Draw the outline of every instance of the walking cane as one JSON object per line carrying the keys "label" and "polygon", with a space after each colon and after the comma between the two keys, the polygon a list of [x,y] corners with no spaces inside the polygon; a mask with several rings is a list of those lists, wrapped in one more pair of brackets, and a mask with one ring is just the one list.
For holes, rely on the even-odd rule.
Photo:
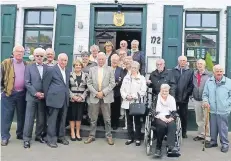
{"label": "walking cane", "polygon": [[204,143],[202,151],[205,151],[205,146],[207,133],[207,129],[209,121],[209,115],[210,109],[208,108],[206,108],[206,113],[205,126],[205,132],[204,139]]}

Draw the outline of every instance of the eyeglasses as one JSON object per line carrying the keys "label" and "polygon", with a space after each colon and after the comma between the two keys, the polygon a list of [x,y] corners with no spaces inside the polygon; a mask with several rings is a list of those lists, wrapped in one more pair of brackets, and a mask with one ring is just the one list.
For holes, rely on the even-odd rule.
{"label": "eyeglasses", "polygon": [[36,57],[43,57],[43,55],[36,55]]}

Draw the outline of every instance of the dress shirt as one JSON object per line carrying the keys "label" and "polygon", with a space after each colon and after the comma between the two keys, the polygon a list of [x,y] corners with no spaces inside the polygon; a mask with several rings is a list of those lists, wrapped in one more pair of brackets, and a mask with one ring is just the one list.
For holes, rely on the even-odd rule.
{"label": "dress shirt", "polygon": [[103,67],[99,67],[98,65],[98,83],[99,91],[103,90],[102,89],[102,85],[103,75],[104,70],[103,72]]}
{"label": "dress shirt", "polygon": [[66,68],[62,69],[59,64],[58,65],[58,66],[60,70],[65,84],[66,84],[66,76],[65,69]]}
{"label": "dress shirt", "polygon": [[36,63],[37,68],[39,72],[41,78],[42,80],[43,74],[43,64],[40,64]]}

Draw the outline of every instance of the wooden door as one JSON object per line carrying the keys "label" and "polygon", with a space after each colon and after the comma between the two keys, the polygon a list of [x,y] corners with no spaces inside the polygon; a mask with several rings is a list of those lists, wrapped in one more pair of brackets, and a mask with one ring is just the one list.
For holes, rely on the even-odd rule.
{"label": "wooden door", "polygon": [[97,46],[98,45],[100,49],[100,51],[105,52],[104,48],[104,44],[108,41],[111,41],[114,47],[115,50],[116,48],[116,32],[112,32],[103,31],[99,32],[96,32],[95,37],[95,41]]}

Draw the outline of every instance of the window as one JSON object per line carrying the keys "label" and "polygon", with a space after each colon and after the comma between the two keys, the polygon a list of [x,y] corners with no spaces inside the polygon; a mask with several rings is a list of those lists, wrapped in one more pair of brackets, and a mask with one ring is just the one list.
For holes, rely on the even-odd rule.
{"label": "window", "polygon": [[219,33],[218,21],[219,23],[218,17],[218,13],[214,12],[186,12],[185,37],[185,54],[188,58],[189,64],[190,62],[190,67],[195,68],[195,64],[196,60],[201,59],[205,59],[205,57],[208,53],[210,55],[213,62],[213,63],[217,63],[218,61],[218,55],[219,47],[218,43]]}
{"label": "window", "polygon": [[52,10],[25,10],[24,29],[24,41],[23,43],[25,47],[25,56],[28,56],[33,53],[34,49],[38,47],[41,47],[45,49],[49,47],[52,47],[53,31],[54,15],[54,11]]}

